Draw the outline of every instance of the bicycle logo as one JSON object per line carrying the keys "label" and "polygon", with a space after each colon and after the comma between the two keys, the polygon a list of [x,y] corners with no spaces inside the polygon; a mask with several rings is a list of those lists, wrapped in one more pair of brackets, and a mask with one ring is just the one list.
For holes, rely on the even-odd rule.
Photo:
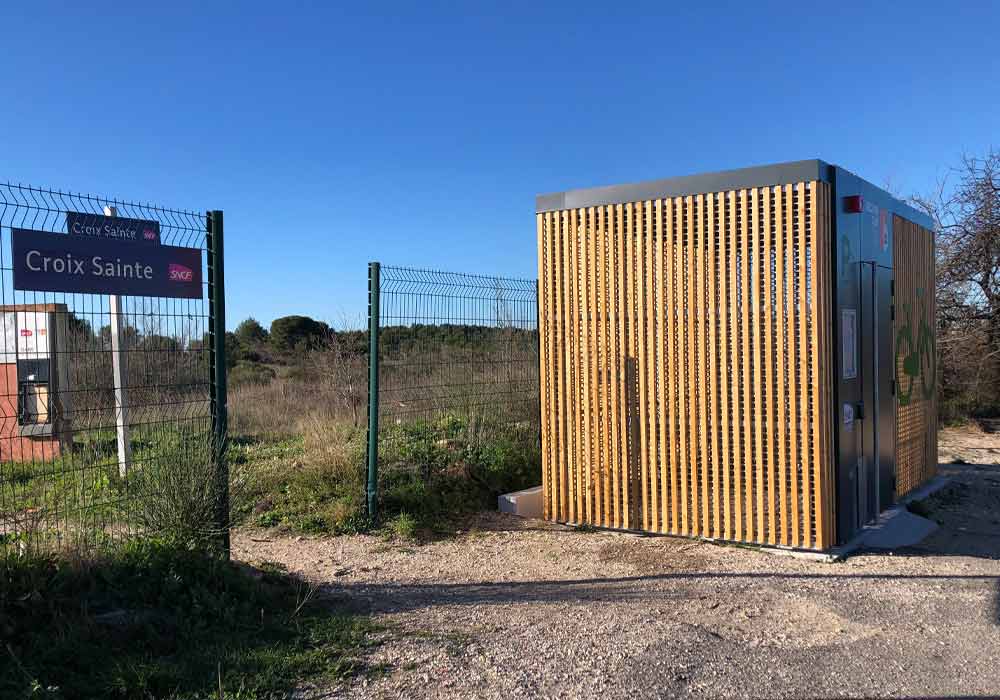
{"label": "bicycle logo", "polygon": [[[896,337],[895,363],[899,402],[902,407],[910,403],[915,382],[919,378],[921,386],[921,396],[927,401],[933,396],[935,388],[936,367],[935,342],[933,334],[926,320],[926,305],[923,298],[923,290],[918,288],[917,293],[919,309],[919,323],[916,342],[914,342],[912,327],[912,310],[909,304],[903,304],[903,317],[905,321],[899,330]],[[903,378],[899,377],[902,369]]]}

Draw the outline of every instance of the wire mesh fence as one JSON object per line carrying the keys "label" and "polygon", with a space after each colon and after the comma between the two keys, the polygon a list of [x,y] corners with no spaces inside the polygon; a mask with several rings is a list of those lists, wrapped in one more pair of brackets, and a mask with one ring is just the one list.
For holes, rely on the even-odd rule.
{"label": "wire mesh fence", "polygon": [[[218,418],[225,405],[213,400],[216,374],[211,288],[218,280],[207,266],[221,238],[221,213],[206,214],[9,184],[0,185],[0,335],[3,339],[0,408],[0,553],[38,548],[88,548],[190,520],[206,519],[206,531],[219,525],[220,500]],[[71,235],[70,222],[80,214],[104,221],[131,219],[154,223],[158,245],[201,249],[201,298],[169,298],[15,289],[12,242],[16,229]]]}
{"label": "wire mesh fence", "polygon": [[369,329],[375,330],[374,374],[370,377],[370,391],[377,400],[368,409],[378,417],[373,426],[379,439],[369,441],[369,468],[375,456],[379,481],[391,480],[396,472],[417,470],[423,472],[425,484],[436,468],[456,468],[446,452],[509,441],[539,444],[537,285],[535,280],[384,266],[372,262]]}

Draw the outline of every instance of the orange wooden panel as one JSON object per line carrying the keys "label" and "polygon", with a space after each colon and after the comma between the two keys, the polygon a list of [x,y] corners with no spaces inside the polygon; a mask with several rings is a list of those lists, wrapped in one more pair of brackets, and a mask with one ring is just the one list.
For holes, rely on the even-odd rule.
{"label": "orange wooden panel", "polygon": [[[721,192],[540,215],[535,222],[539,238],[540,398],[542,402],[543,475],[546,517],[583,523],[822,548],[834,541],[831,380],[830,368],[829,187],[822,183],[803,183],[790,187]],[[915,258],[932,266],[931,253]]]}

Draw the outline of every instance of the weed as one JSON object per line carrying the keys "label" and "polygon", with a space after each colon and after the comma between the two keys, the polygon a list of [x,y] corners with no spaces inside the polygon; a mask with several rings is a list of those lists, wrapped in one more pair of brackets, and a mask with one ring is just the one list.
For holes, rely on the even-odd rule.
{"label": "weed", "polygon": [[405,540],[411,540],[415,537],[417,526],[416,520],[408,513],[402,512],[387,522],[386,527],[395,537]]}

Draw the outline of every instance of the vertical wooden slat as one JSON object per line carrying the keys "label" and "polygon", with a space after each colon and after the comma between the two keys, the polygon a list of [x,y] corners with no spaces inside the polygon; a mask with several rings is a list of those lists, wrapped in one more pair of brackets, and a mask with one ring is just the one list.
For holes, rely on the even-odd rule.
{"label": "vertical wooden slat", "polygon": [[628,527],[627,491],[628,485],[628,416],[626,384],[628,380],[627,375],[627,359],[629,354],[627,340],[627,294],[625,286],[625,272],[627,258],[625,252],[627,229],[625,208],[620,204],[614,208],[617,222],[616,253],[617,264],[616,275],[618,310],[618,320],[616,332],[618,337],[618,359],[619,377],[616,387],[619,399],[619,413],[618,418],[620,477],[619,492],[620,510],[619,527]]}
{"label": "vertical wooden slat", "polygon": [[641,498],[641,520],[639,526],[642,530],[648,527],[648,447],[647,440],[646,369],[649,363],[646,345],[646,327],[645,248],[647,244],[644,226],[646,206],[644,202],[636,202],[637,214],[636,247],[634,254],[634,261],[636,268],[636,336],[637,350],[638,394],[637,417],[639,421],[639,439],[640,471],[639,494]]}
{"label": "vertical wooden slat", "polygon": [[572,522],[583,522],[584,505],[582,484],[583,480],[582,472],[584,467],[582,436],[580,426],[582,412],[580,390],[581,383],[580,372],[580,349],[579,345],[580,323],[580,288],[579,277],[580,267],[580,251],[579,210],[570,210],[568,238],[570,246],[570,285],[572,312],[570,319],[570,335],[568,339],[571,379],[570,390],[572,394],[572,407],[570,411],[574,449],[572,462],[573,478]]}
{"label": "vertical wooden slat", "polygon": [[570,488],[569,467],[570,456],[572,451],[568,427],[569,353],[568,310],[569,299],[567,274],[568,270],[567,263],[568,259],[565,220],[565,212],[557,212],[552,219],[558,265],[556,271],[556,283],[559,289],[558,296],[559,321],[558,326],[558,345],[554,347],[554,352],[559,360],[558,370],[559,415],[559,521],[566,521],[570,519],[569,510]]}
{"label": "vertical wooden slat", "polygon": [[798,461],[802,483],[802,547],[813,547],[813,516],[812,504],[813,484],[811,476],[811,438],[809,432],[810,408],[810,390],[815,395],[810,378],[808,291],[806,281],[808,263],[807,252],[814,239],[815,221],[815,192],[812,183],[802,183],[800,187],[800,199],[798,243],[798,296],[797,301],[799,380],[799,395],[798,431],[800,435]]}
{"label": "vertical wooden slat", "polygon": [[[768,484],[768,543],[773,544],[779,543],[777,508],[779,486],[777,474],[777,463],[774,437],[775,433],[773,419],[775,400],[774,338],[772,329],[774,325],[772,287],[773,283],[772,264],[773,239],[772,226],[780,222],[781,210],[781,192],[780,188],[764,188],[763,215],[763,250],[762,271],[764,302],[764,347],[761,356],[764,362],[766,398],[766,411],[764,417],[765,440],[764,445],[767,468]],[[771,214],[771,204],[772,200],[774,209],[773,218]]]}
{"label": "vertical wooden slat", "polygon": [[608,261],[608,254],[610,207],[599,207],[598,245],[598,277],[599,311],[601,319],[599,325],[599,352],[602,359],[599,376],[601,429],[601,458],[603,466],[603,485],[602,524],[606,527],[612,527],[612,491],[611,476],[614,466],[611,460],[610,415],[611,403],[610,396],[611,354],[609,348],[610,315]]}
{"label": "vertical wooden slat", "polygon": [[583,268],[580,272],[583,293],[580,299],[583,324],[580,335],[580,344],[583,350],[583,365],[581,374],[583,375],[583,434],[584,454],[582,466],[584,477],[584,512],[585,522],[592,525],[594,521],[594,489],[599,479],[595,478],[594,471],[599,468],[594,459],[594,426],[593,417],[595,404],[593,390],[594,358],[593,354],[594,328],[594,274],[593,256],[594,234],[594,207],[584,210],[586,219],[583,225],[582,251],[583,255]]}
{"label": "vertical wooden slat", "polygon": [[554,326],[549,318],[550,310],[549,297],[552,286],[549,281],[551,273],[551,263],[547,246],[544,214],[536,213],[537,255],[538,266],[537,287],[538,316],[542,321],[543,327],[539,329],[539,370],[541,450],[543,488],[543,516],[546,520],[552,517],[552,510],[550,500],[554,492],[552,474],[552,456],[549,448],[553,442],[550,426],[552,400],[549,382],[551,375],[548,364],[552,344],[549,337],[549,330]]}
{"label": "vertical wooden slat", "polygon": [[708,463],[708,416],[705,403],[707,373],[705,369],[705,339],[709,336],[705,327],[706,306],[705,301],[705,196],[701,193],[694,199],[697,203],[697,211],[695,221],[695,261],[694,276],[696,281],[695,298],[692,310],[695,320],[695,381],[694,385],[697,404],[694,425],[698,435],[698,460],[691,466],[695,471],[698,486],[697,492],[698,534],[707,536],[709,531],[709,475],[710,471]]}
{"label": "vertical wooden slat", "polygon": [[752,287],[750,283],[750,262],[753,256],[755,230],[750,219],[750,192],[740,189],[740,342],[738,354],[743,390],[741,394],[739,414],[742,429],[745,503],[746,540],[759,541],[761,531],[754,516],[760,512],[760,504],[756,500],[758,489],[757,461],[754,457],[754,432],[753,369],[754,359],[751,344],[751,315],[753,311]]}
{"label": "vertical wooden slat", "polygon": [[752,278],[752,314],[753,348],[752,353],[754,365],[753,387],[748,400],[748,404],[752,399],[755,434],[755,488],[758,508],[756,541],[763,541],[768,531],[764,523],[769,509],[765,509],[766,495],[766,486],[763,423],[764,417],[763,408],[766,386],[764,382],[763,364],[766,358],[764,343],[764,292],[762,285],[764,251],[762,247],[761,229],[763,220],[759,196],[757,187],[751,190],[751,213],[753,236],[750,251],[750,259]]}
{"label": "vertical wooden slat", "polygon": [[805,254],[808,220],[806,183],[797,183],[798,201],[798,226],[795,233],[795,247],[792,251],[794,256],[797,252],[795,283],[798,287],[792,286],[793,302],[796,309],[795,319],[797,326],[795,365],[797,369],[797,384],[795,388],[799,395],[793,415],[794,424],[793,433],[796,437],[793,449],[794,458],[793,466],[796,476],[796,504],[801,503],[799,522],[794,532],[793,545],[806,547],[810,546],[811,505],[810,500],[811,487],[805,454],[807,445],[808,370],[806,349],[807,333],[805,311],[807,300],[805,294]]}
{"label": "vertical wooden slat", "polygon": [[625,462],[622,458],[622,427],[620,394],[622,385],[622,341],[621,337],[622,309],[620,277],[622,273],[622,261],[618,254],[623,239],[621,219],[622,205],[616,205],[608,208],[612,223],[610,227],[609,249],[610,259],[609,273],[611,308],[611,317],[609,325],[611,336],[611,346],[610,350],[612,370],[611,384],[612,460],[614,467],[612,477],[613,505],[613,527],[622,527],[621,500],[622,474],[625,468]]}
{"label": "vertical wooden slat", "polygon": [[[635,226],[635,205],[629,202],[626,206],[625,267],[626,304],[627,316],[626,322],[627,358],[631,359],[633,366],[636,361],[635,336],[635,296],[634,292],[635,274],[634,270]],[[626,460],[625,473],[626,477],[625,494],[625,512],[626,528],[635,528],[640,525],[635,522],[633,501],[635,496],[633,474],[634,457],[637,453],[638,446],[634,444],[632,425],[635,418],[632,414],[634,408],[631,404],[635,389],[631,368],[627,362],[625,382],[625,408]]]}
{"label": "vertical wooden slat", "polygon": [[657,351],[655,330],[657,314],[656,307],[655,253],[657,242],[656,215],[658,210],[653,201],[646,203],[647,221],[647,231],[645,249],[646,268],[644,300],[645,298],[647,365],[645,370],[646,376],[646,415],[648,450],[648,459],[647,476],[649,495],[649,515],[646,527],[652,531],[658,530],[659,493],[657,480],[658,460],[657,425],[659,421],[656,408],[656,378],[659,361]]}
{"label": "vertical wooden slat", "polygon": [[728,365],[730,328],[729,323],[729,300],[730,288],[729,281],[728,252],[729,228],[727,218],[729,210],[729,192],[721,192],[717,200],[719,225],[717,235],[716,266],[715,275],[717,282],[717,381],[718,385],[716,389],[719,444],[719,459],[722,482],[721,486],[723,495],[721,517],[720,537],[729,540],[733,538],[732,517],[733,508],[732,497],[732,454],[729,436],[730,423],[729,418],[729,385],[730,369]]}
{"label": "vertical wooden slat", "polygon": [[717,293],[718,289],[716,247],[717,243],[715,195],[710,193],[707,197],[708,205],[706,225],[708,230],[707,243],[708,259],[707,263],[706,316],[708,323],[708,377],[706,383],[706,401],[708,420],[705,429],[708,433],[709,452],[706,472],[710,463],[712,480],[710,492],[711,511],[710,536],[718,538],[723,537],[721,525],[722,520],[721,505],[727,494],[723,494],[721,475],[721,457],[719,445],[718,386],[718,335],[717,331],[718,313]]}
{"label": "vertical wooden slat", "polygon": [[667,303],[666,288],[666,262],[670,249],[666,239],[668,227],[664,217],[668,215],[667,203],[658,199],[656,207],[657,235],[656,265],[657,281],[657,336],[656,343],[658,350],[658,381],[657,385],[659,412],[659,462],[657,467],[660,483],[660,495],[659,532],[666,532],[670,530],[669,520],[670,514],[669,500],[670,494],[669,470],[670,462],[668,451],[670,443],[668,435],[669,425],[669,411],[667,405],[667,377],[669,366],[665,340]]}
{"label": "vertical wooden slat", "polygon": [[741,443],[742,437],[742,408],[739,401],[743,363],[740,348],[740,337],[739,328],[741,321],[739,294],[739,270],[737,262],[737,251],[742,249],[745,241],[737,222],[738,206],[737,191],[730,191],[727,195],[729,203],[729,220],[727,231],[729,245],[727,258],[728,262],[729,288],[728,309],[727,314],[729,361],[727,413],[730,419],[730,426],[733,473],[733,537],[737,540],[744,540],[744,508],[749,505],[743,489],[744,469],[744,456]]}
{"label": "vertical wooden slat", "polygon": [[687,197],[687,250],[684,273],[687,290],[686,322],[687,330],[687,356],[685,360],[687,379],[687,390],[684,395],[685,417],[687,424],[688,448],[688,462],[685,469],[688,483],[688,497],[690,534],[696,535],[701,529],[701,513],[698,509],[698,494],[700,486],[698,468],[701,460],[698,451],[698,356],[697,352],[698,330],[698,263],[696,231],[698,210],[695,206],[696,197]]}
{"label": "vertical wooden slat", "polygon": [[677,255],[680,248],[679,235],[675,221],[677,214],[676,198],[666,200],[669,245],[665,255],[668,265],[667,351],[668,365],[667,371],[668,393],[668,430],[670,438],[670,468],[671,513],[670,532],[677,533],[681,532],[679,472],[678,451],[680,443],[678,424],[677,398],[680,394],[677,378],[677,369],[680,362],[677,350],[677,344],[680,333],[677,328],[676,319],[681,301],[677,291],[677,276],[678,272]]}
{"label": "vertical wooden slat", "polygon": [[785,311],[785,274],[784,253],[787,234],[790,230],[789,219],[792,210],[786,186],[778,186],[776,190],[774,256],[774,305],[772,309],[775,329],[774,342],[775,388],[775,401],[770,407],[770,413],[776,425],[772,425],[776,440],[776,448],[773,454],[776,460],[777,488],[779,494],[778,529],[777,543],[784,545],[789,545],[788,532],[789,528],[788,515],[789,511],[787,433],[787,405],[788,393],[787,372],[788,366],[787,357]]}
{"label": "vertical wooden slat", "polygon": [[691,366],[687,359],[692,336],[691,321],[690,277],[687,265],[691,231],[691,196],[677,199],[681,209],[677,216],[677,245],[674,258],[676,263],[678,312],[677,321],[677,381],[680,388],[677,393],[677,414],[681,448],[678,457],[678,473],[681,495],[681,534],[691,534],[691,471],[692,457],[689,437],[691,397],[691,380],[689,373]]}

